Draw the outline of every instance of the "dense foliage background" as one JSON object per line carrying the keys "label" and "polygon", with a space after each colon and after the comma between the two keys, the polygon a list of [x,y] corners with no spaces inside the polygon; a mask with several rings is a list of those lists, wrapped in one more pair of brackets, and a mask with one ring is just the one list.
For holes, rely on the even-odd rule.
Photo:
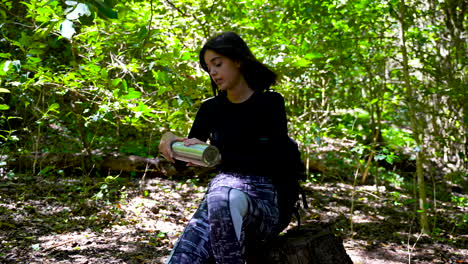
{"label": "dense foliage background", "polygon": [[[13,180],[26,170],[33,175],[62,169],[34,162],[32,168],[8,165],[23,154],[37,157],[41,153],[82,153],[86,155],[115,152],[151,158],[157,156],[157,146],[162,132],[168,130],[186,135],[200,103],[212,95],[208,77],[198,65],[198,49],[208,37],[218,32],[230,30],[237,32],[244,38],[257,56],[281,75],[281,83],[274,88],[286,97],[290,133],[299,143],[310,171],[309,181],[321,182],[332,179],[343,181],[397,186],[415,194],[403,202],[414,204],[420,218],[420,227],[425,233],[437,232],[436,213],[436,199],[466,207],[468,201],[455,190],[467,190],[466,107],[464,102],[467,84],[466,52],[467,2],[460,0],[438,1],[433,0],[389,1],[354,0],[350,1],[256,0],[249,1],[125,0],[83,0],[75,1],[53,0],[0,0],[0,147],[2,180]],[[454,216],[453,224],[461,228],[468,226],[468,214]],[[84,159],[79,168],[84,175],[91,173],[93,161]]]}

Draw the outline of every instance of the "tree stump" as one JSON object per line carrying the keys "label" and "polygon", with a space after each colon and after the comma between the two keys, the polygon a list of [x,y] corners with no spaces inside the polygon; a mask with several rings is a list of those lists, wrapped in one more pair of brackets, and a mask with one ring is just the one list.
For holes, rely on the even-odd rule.
{"label": "tree stump", "polygon": [[344,248],[342,239],[334,235],[328,227],[322,227],[318,225],[307,225],[300,228],[294,228],[270,242],[254,248],[248,253],[247,264],[352,264],[353,262],[346,252]]}

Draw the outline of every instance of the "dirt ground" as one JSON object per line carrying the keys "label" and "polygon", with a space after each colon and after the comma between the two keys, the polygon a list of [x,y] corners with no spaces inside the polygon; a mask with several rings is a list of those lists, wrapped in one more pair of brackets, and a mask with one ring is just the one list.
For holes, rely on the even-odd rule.
{"label": "dirt ground", "polygon": [[[3,179],[0,183],[0,263],[163,263],[180,233],[204,196],[206,181],[176,179],[172,180],[149,176],[145,181],[135,177],[131,179],[116,178],[96,180],[91,184],[82,182],[83,178],[47,177],[16,175],[15,178]],[[352,203],[353,185],[339,183],[306,183],[305,188],[310,208],[303,212],[303,221],[307,223],[327,223],[332,225],[335,233],[343,238],[346,250],[355,264],[444,263],[468,263],[467,235],[466,222],[467,208],[455,206],[451,203],[437,202],[437,209],[431,211],[431,221],[437,225],[432,236],[420,235],[414,213],[414,203],[405,204],[409,199],[396,188],[368,186],[357,186],[354,192],[354,203]]]}

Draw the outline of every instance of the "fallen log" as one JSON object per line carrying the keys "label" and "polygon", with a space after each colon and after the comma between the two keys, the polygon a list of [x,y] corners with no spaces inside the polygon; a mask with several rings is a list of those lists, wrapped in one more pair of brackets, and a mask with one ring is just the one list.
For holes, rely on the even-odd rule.
{"label": "fallen log", "polygon": [[111,171],[122,172],[131,172],[135,171],[140,172],[149,171],[153,173],[168,176],[174,175],[176,171],[173,165],[165,159],[155,158],[148,158],[132,155],[126,155],[118,153],[96,153],[89,155],[78,153],[40,153],[36,154],[30,154],[10,156],[3,156],[1,160],[6,161],[7,167],[11,169],[15,169],[21,171],[34,169],[39,170],[48,166],[57,169],[85,168],[87,170]]}
{"label": "fallen log", "polygon": [[[134,155],[127,155],[120,153],[102,153],[96,150],[90,154],[78,153],[44,153],[0,156],[0,161],[6,161],[7,167],[19,171],[33,170],[38,171],[48,166],[57,169],[66,169],[79,168],[88,171],[92,170],[124,172],[150,172],[160,176],[171,177],[177,173],[188,174],[194,173],[199,175],[211,170],[209,168],[195,167],[190,169],[191,172],[182,172],[186,169],[184,164],[176,167],[165,159],[157,158],[147,158]],[[309,170],[324,173],[328,173],[328,168],[318,160],[309,161]]]}
{"label": "fallen log", "polygon": [[331,231],[329,227],[323,227],[319,225],[313,225],[309,224],[298,228],[294,228],[270,242],[256,247],[247,252],[247,264],[353,264],[351,259],[344,248],[342,239],[334,235]]}

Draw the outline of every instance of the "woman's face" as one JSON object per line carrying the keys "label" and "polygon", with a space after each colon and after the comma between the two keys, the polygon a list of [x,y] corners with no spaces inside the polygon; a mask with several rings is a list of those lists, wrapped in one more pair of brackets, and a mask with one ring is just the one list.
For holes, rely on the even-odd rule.
{"label": "woman's face", "polygon": [[208,72],[220,90],[227,90],[232,89],[239,84],[243,77],[240,71],[240,63],[232,60],[225,56],[219,54],[211,50],[207,50],[204,55],[204,59],[208,69]]}

